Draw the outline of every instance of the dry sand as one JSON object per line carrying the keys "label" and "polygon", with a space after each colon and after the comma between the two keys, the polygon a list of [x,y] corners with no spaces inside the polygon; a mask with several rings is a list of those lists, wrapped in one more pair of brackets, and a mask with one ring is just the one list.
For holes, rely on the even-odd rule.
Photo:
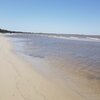
{"label": "dry sand", "polygon": [[[70,82],[67,84],[71,85],[69,86],[68,87],[66,83],[66,89],[62,88],[60,85],[55,83],[51,81],[50,80],[39,73],[35,71],[31,64],[26,61],[14,53],[12,46],[8,39],[2,36],[0,36],[0,100],[92,100],[87,98],[82,97],[82,96],[73,89],[77,88],[71,83]],[[96,99],[93,98],[93,100],[96,100],[100,100],[100,98],[96,98],[95,96]]]}

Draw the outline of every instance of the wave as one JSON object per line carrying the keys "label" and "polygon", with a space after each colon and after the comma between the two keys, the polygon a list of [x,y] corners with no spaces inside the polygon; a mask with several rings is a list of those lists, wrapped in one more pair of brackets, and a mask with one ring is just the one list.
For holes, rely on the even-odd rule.
{"label": "wave", "polygon": [[[66,37],[68,36],[63,36],[51,35],[45,35],[48,37],[57,38],[61,39],[74,40],[87,41],[96,41],[100,42],[100,38],[90,37],[92,36],[88,37],[84,37],[72,36]],[[43,34],[42,36],[44,36]]]}

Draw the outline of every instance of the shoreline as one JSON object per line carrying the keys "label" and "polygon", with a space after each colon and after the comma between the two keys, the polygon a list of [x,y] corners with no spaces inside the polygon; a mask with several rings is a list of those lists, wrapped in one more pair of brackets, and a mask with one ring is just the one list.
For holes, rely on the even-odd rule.
{"label": "shoreline", "polygon": [[[91,100],[99,100],[100,98],[100,96],[96,97],[96,95],[92,96],[91,95],[91,91],[89,95],[88,93],[87,96],[83,96],[85,91],[81,91],[84,87],[81,87],[81,84],[80,87],[82,88],[77,87],[75,87],[79,85],[79,84],[74,85],[76,84],[73,83],[69,81],[71,80],[67,81],[67,83],[65,88],[65,90],[63,85],[63,87],[58,83],[57,85],[57,82],[54,82],[44,75],[43,76],[40,72],[36,71],[33,66],[36,66],[36,64],[32,64],[21,56],[17,54],[8,38],[1,35],[0,36],[0,82],[1,80],[0,87],[0,99],[3,100]],[[75,90],[79,89],[81,92],[78,92]],[[38,63],[38,67],[40,64],[40,67],[42,63],[41,61],[39,65]],[[92,84],[94,85],[96,81]],[[60,82],[61,80],[57,81]],[[79,79],[75,80],[76,81]],[[88,89],[87,87],[86,90]],[[69,75],[71,75],[70,73]],[[72,75],[71,77],[73,77]],[[82,81],[84,81],[83,79]],[[85,81],[87,81],[86,79]],[[59,80],[59,77],[58,78]]]}
{"label": "shoreline", "polygon": [[34,71],[31,65],[27,62],[25,62],[21,59],[15,54],[12,53],[12,46],[9,42],[6,37],[0,36],[0,66],[0,82],[1,80],[0,87],[0,99],[5,100],[34,100],[32,99],[39,100],[66,100],[66,98],[70,100],[70,96],[66,96],[66,92],[65,91],[61,89],[55,84],[54,84],[47,79],[43,77],[38,73]]}
{"label": "shoreline", "polygon": [[38,73],[34,71],[32,67],[28,62],[24,62],[24,60],[20,59],[17,55],[12,53],[12,46],[6,38],[2,36],[0,36],[0,91],[0,99],[3,100],[53,100],[62,100],[60,99],[66,100],[65,98],[66,96],[64,92],[60,92],[57,86],[53,84],[43,77]]}

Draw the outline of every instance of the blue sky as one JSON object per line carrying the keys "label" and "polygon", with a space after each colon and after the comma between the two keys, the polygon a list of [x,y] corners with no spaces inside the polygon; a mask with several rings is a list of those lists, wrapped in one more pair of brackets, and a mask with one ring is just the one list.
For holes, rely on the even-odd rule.
{"label": "blue sky", "polygon": [[100,0],[0,0],[0,28],[3,28],[13,30],[28,31],[37,32],[41,32],[58,33],[67,33],[90,34],[100,34]]}

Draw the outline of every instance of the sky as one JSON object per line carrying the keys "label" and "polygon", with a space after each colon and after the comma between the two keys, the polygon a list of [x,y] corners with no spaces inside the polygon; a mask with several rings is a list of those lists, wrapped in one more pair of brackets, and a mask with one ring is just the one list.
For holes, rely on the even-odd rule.
{"label": "sky", "polygon": [[0,28],[2,28],[10,30],[24,31],[37,32],[51,33],[55,33],[74,34],[100,34],[100,0],[0,0]]}

